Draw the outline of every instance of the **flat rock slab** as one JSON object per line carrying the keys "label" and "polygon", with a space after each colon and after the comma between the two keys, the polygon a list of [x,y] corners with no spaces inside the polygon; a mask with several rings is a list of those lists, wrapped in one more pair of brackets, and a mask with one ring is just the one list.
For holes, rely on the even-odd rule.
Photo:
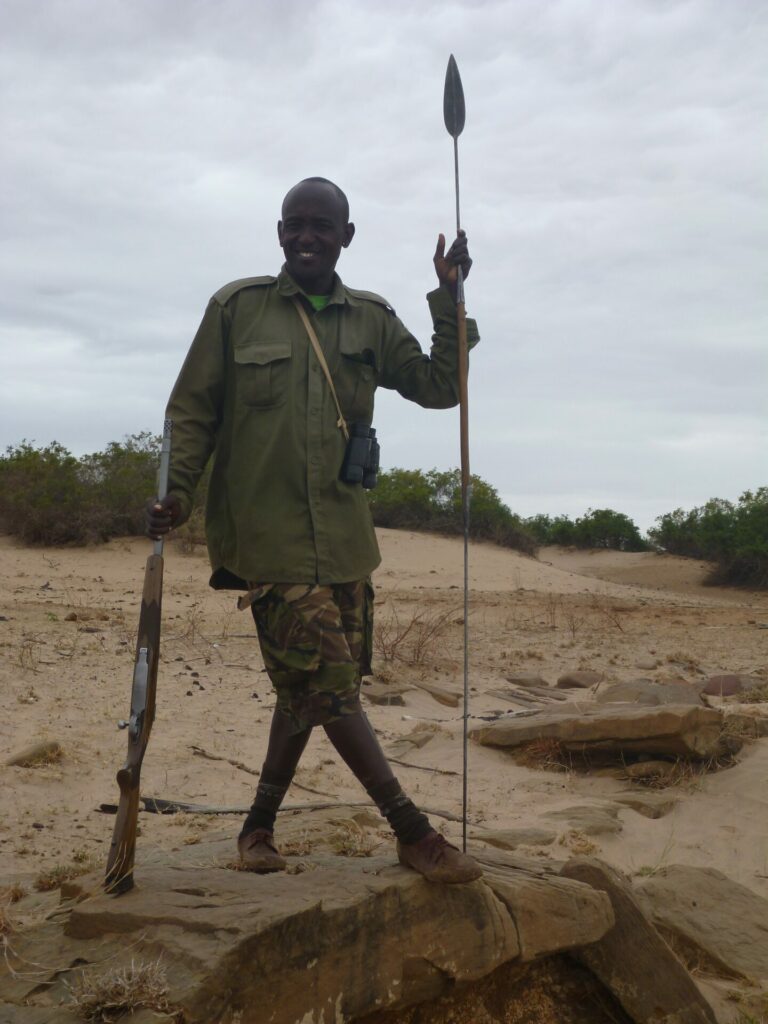
{"label": "flat rock slab", "polygon": [[598,704],[628,703],[644,706],[678,705],[682,704],[701,705],[700,686],[684,683],[664,683],[642,679],[626,681],[598,690],[595,699]]}
{"label": "flat rock slab", "polygon": [[320,854],[289,858],[289,874],[257,875],[228,868],[232,856],[231,839],[203,843],[167,854],[146,850],[136,868],[137,887],[121,897],[109,897],[100,892],[101,874],[70,883],[69,895],[79,899],[55,926],[49,922],[39,938],[48,945],[37,949],[34,930],[21,937],[17,952],[28,961],[52,964],[50,977],[11,978],[3,967],[2,996],[19,1006],[29,999],[39,1022],[70,1021],[68,1009],[49,1017],[36,1003],[54,1004],[68,997],[55,965],[108,963],[109,969],[161,957],[168,977],[168,1002],[182,1010],[187,1024],[293,1024],[347,1021],[385,1007],[398,1007],[436,998],[457,982],[481,979],[503,963],[530,959],[597,941],[614,923],[608,899],[585,884],[560,878],[533,862],[509,862],[510,854],[481,854],[486,876],[475,883],[451,886],[432,884],[395,863],[394,855],[354,858]]}
{"label": "flat rock slab", "polygon": [[401,684],[385,682],[375,679],[370,682],[366,682],[361,688],[361,695],[367,698],[373,705],[394,706],[405,706],[403,695],[407,690],[412,688]]}
{"label": "flat rock slab", "polygon": [[607,705],[600,707],[584,707],[577,711],[563,708],[546,709],[524,718],[499,720],[489,725],[470,730],[471,738],[482,745],[512,749],[543,739],[556,739],[566,751],[581,753],[600,752],[618,756],[652,754],[699,759],[705,759],[722,755],[733,750],[733,745],[724,743],[723,736],[723,716],[716,709],[680,705],[652,708]]}
{"label": "flat rock slab", "polygon": [[709,677],[702,691],[704,694],[723,697],[735,695],[767,685],[765,679],[747,675],[734,673],[727,673]]}
{"label": "flat rock slab", "polygon": [[632,791],[618,794],[614,798],[616,802],[631,809],[637,813],[650,819],[658,819],[664,817],[672,811],[678,802],[678,798],[664,793],[644,792],[640,791],[636,792]]}
{"label": "flat rock slab", "polygon": [[476,839],[497,848],[507,850],[513,850],[521,846],[534,846],[551,845],[557,837],[557,833],[552,830],[537,828],[513,828],[500,830],[485,830],[471,833],[471,838]]}
{"label": "flat rock slab", "polygon": [[726,976],[735,976],[755,980],[768,980],[768,901],[715,869],[672,864],[639,883],[637,888],[649,910],[656,925],[691,964],[700,964]]}
{"label": "flat rock slab", "polygon": [[615,996],[632,1019],[641,1024],[716,1024],[715,1015],[682,964],[643,913],[627,880],[614,869],[594,858],[576,858],[565,865],[561,872],[566,878],[582,880],[610,897],[616,925],[599,941],[576,952],[575,956],[591,970]]}
{"label": "flat rock slab", "polygon": [[622,824],[618,819],[618,814],[620,807],[614,804],[586,804],[545,812],[543,817],[551,821],[562,822],[567,828],[578,831],[590,836],[619,833],[622,829]]}
{"label": "flat rock slab", "polygon": [[605,677],[602,673],[589,670],[574,670],[560,676],[557,681],[557,688],[562,689],[587,689],[598,683],[603,681]]}

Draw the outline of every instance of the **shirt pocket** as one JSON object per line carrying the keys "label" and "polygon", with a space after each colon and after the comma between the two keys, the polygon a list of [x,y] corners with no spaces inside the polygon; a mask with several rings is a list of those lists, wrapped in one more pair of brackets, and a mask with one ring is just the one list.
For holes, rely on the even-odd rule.
{"label": "shirt pocket", "polygon": [[363,422],[370,424],[373,418],[374,402],[374,395],[377,384],[377,373],[373,364],[374,354],[370,348],[363,348],[359,342],[352,339],[342,339],[340,343],[340,356],[338,370],[338,383],[334,380],[345,417],[351,422]]}
{"label": "shirt pocket", "polygon": [[249,407],[265,409],[282,405],[287,401],[290,379],[291,353],[291,342],[288,338],[276,340],[256,340],[244,342],[234,348],[234,358],[236,373],[236,387],[238,400]]}

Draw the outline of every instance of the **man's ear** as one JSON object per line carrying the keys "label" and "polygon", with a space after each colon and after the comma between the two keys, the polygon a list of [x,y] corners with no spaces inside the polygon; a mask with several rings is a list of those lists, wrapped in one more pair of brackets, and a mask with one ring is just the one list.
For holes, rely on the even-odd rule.
{"label": "man's ear", "polygon": [[355,226],[352,222],[348,222],[345,228],[344,235],[344,239],[341,245],[345,248],[349,246],[354,236],[355,232]]}
{"label": "man's ear", "polygon": [[278,238],[280,246],[282,246],[282,220],[277,221],[277,230]]}

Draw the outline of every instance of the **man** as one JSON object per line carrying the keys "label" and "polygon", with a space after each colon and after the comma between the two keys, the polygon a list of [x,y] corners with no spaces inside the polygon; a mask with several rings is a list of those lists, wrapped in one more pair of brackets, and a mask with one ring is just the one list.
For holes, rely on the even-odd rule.
{"label": "man", "polygon": [[[347,424],[355,424],[366,438],[372,419],[376,386],[387,387],[428,408],[447,408],[458,404],[455,289],[459,265],[466,277],[471,265],[463,232],[445,254],[445,238],[440,234],[433,262],[441,286],[427,296],[436,330],[429,358],[381,296],[345,287],[334,271],[339,257],[354,237],[347,199],[337,186],[323,178],[307,178],[286,194],[277,233],[286,261],[278,277],[247,278],[222,287],[211,300],[172,393],[166,415],[175,423],[168,496],[147,508],[148,534],[156,540],[188,518],[196,485],[210,456],[214,455],[206,513],[206,533],[213,572],[211,586],[246,591],[239,604],[252,610],[266,667],[278,696],[256,797],[237,841],[243,866],[263,873],[286,868],[272,836],[276,816],[313,727],[320,724],[340,756],[354,773],[396,833],[399,860],[434,881],[465,882],[481,876],[476,862],[446,842],[405,794],[393,774],[359,701],[361,676],[370,673],[373,601],[369,578],[380,557],[364,490],[342,467],[348,447]],[[305,313],[320,343],[328,374],[313,345],[299,309]],[[469,344],[477,342],[476,325],[468,320]]]}

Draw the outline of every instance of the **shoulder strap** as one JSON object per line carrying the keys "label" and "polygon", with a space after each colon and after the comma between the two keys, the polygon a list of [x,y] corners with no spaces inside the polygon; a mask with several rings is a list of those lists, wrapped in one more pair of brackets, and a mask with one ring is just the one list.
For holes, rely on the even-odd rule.
{"label": "shoulder strap", "polygon": [[333,383],[327,363],[318,339],[305,310],[299,299],[294,295],[291,299],[301,319],[330,388],[338,414],[337,425],[343,434],[345,441],[349,441],[349,433]]}

